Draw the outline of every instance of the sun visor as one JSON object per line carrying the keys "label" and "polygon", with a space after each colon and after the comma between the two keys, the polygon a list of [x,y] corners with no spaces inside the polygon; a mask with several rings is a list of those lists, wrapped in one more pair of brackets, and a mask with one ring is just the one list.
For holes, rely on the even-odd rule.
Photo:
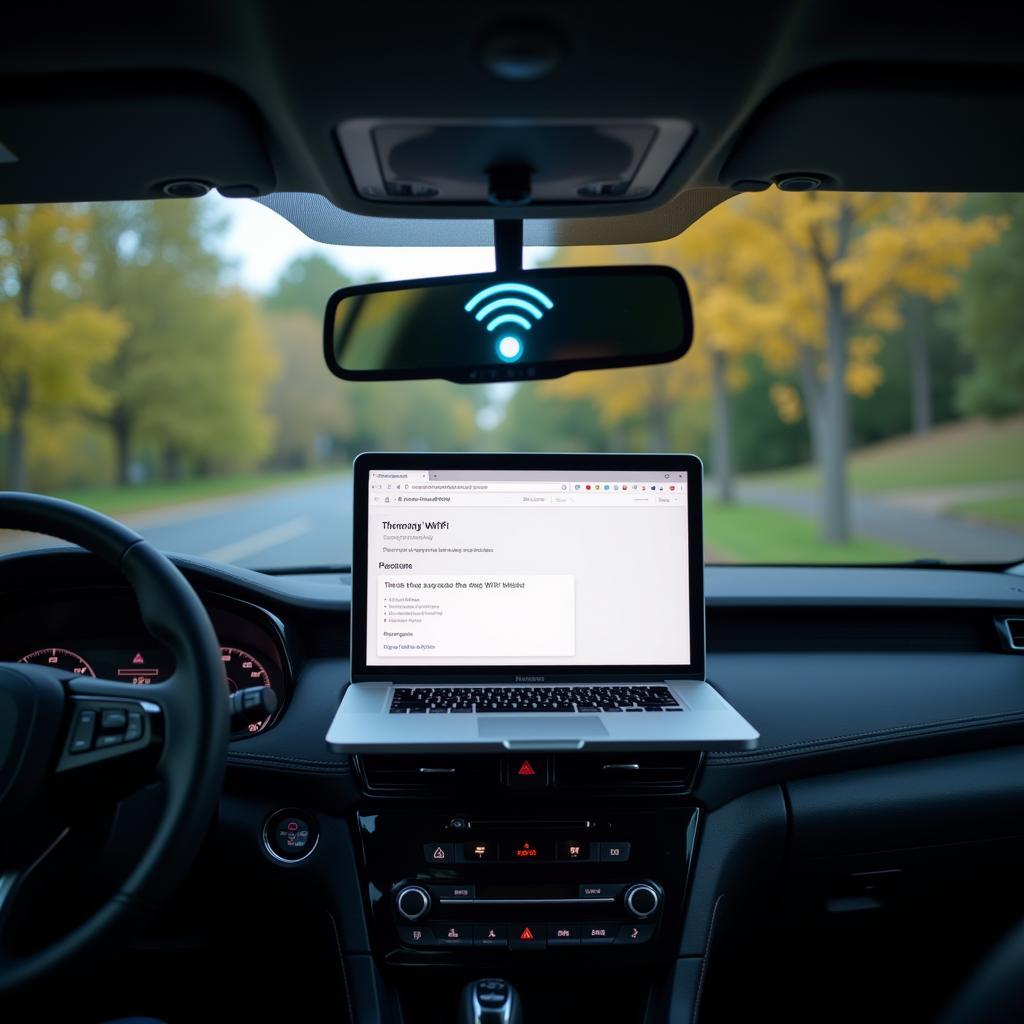
{"label": "sun visor", "polygon": [[243,95],[219,82],[198,76],[103,76],[50,79],[8,79],[0,91],[0,202],[96,201],[155,198],[166,195],[195,196],[215,187],[232,196],[257,196],[275,187],[275,175],[265,147],[261,119]]}
{"label": "sun visor", "polygon": [[1024,118],[1024,94],[1019,77],[962,67],[946,69],[884,68],[858,65],[802,76],[775,92],[751,118],[724,164],[718,179],[725,186],[752,190],[794,176],[814,176],[827,188],[858,191],[1018,191],[1024,154],[1024,134],[1018,128]]}

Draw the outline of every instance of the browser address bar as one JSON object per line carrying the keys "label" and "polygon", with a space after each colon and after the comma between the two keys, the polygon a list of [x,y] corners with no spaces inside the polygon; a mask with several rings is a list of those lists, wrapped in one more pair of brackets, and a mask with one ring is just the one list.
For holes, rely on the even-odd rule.
{"label": "browser address bar", "polygon": [[435,481],[427,483],[410,483],[401,485],[402,490],[428,492],[526,493],[546,493],[567,491],[569,488],[567,483],[557,483],[526,481]]}

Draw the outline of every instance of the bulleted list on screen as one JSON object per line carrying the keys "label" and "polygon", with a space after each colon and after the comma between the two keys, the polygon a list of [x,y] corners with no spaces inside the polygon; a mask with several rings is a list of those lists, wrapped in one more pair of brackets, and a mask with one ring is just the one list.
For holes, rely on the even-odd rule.
{"label": "bulleted list on screen", "polygon": [[377,654],[381,657],[533,657],[572,657],[575,653],[575,577],[570,574],[404,574],[379,576],[377,591]]}

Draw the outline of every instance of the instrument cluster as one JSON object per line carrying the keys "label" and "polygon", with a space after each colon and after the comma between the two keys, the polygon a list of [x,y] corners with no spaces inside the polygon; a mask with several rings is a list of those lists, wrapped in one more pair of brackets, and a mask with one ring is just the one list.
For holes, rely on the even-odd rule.
{"label": "instrument cluster", "polygon": [[[28,601],[6,611],[0,659],[46,665],[72,673],[123,682],[143,687],[168,679],[176,669],[173,654],[146,631],[131,593],[115,588],[68,591],[39,603]],[[282,624],[264,609],[218,595],[201,595],[221,644],[221,655],[225,671],[226,694],[259,685],[273,689],[278,699],[278,711],[250,725],[238,737],[260,733],[273,725],[285,706],[291,683]]]}

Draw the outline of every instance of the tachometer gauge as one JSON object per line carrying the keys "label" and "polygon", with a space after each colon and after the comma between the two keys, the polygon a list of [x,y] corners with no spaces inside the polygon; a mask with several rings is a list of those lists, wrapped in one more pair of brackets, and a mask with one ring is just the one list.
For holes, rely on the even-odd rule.
{"label": "tachometer gauge", "polygon": [[75,674],[95,677],[96,674],[90,664],[82,657],[73,651],[66,649],[52,647],[38,650],[27,654],[20,658],[20,662],[47,666]]}
{"label": "tachometer gauge", "polygon": [[[272,687],[270,677],[264,666],[252,655],[240,649],[232,647],[221,647],[221,653],[230,692],[257,686]],[[251,733],[258,733],[268,726],[273,716],[271,715],[262,720],[249,724],[246,729]]]}

